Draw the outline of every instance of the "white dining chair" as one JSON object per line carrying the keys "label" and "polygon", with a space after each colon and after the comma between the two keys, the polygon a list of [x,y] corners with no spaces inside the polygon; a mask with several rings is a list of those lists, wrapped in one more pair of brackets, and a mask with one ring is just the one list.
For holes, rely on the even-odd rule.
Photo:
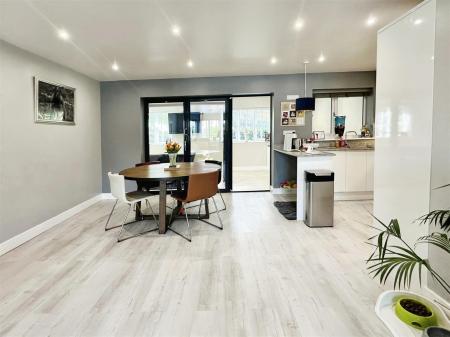
{"label": "white dining chair", "polygon": [[[125,188],[125,181],[124,176],[109,172],[108,174],[112,196],[116,199],[113,207],[105,225],[105,231],[120,227],[122,228],[118,236],[118,242],[119,242],[157,230],[159,229],[159,225],[149,199],[156,195],[145,191],[140,191],[140,190],[126,193]],[[125,226],[138,221],[126,222],[129,214],[132,207],[137,208],[144,201],[150,210],[157,227],[123,238],[121,238]],[[115,208],[119,201],[127,204],[128,208],[125,217],[120,225],[107,228]]]}

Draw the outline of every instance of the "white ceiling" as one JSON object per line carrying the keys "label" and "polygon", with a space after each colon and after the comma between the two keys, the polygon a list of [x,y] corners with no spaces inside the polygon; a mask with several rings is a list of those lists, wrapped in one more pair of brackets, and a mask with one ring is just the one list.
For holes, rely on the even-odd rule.
{"label": "white ceiling", "polygon": [[[140,0],[44,0],[37,1],[0,0],[0,38],[22,48],[59,63],[99,80],[139,79],[262,74],[277,74],[302,72],[304,59],[311,60],[308,72],[333,72],[374,70],[376,62],[376,30],[415,6],[421,0],[173,0],[148,1]],[[66,29],[71,35],[70,42],[59,39],[56,31],[60,28]],[[304,21],[303,29],[297,32],[293,27],[297,17]],[[180,27],[181,34],[178,38],[172,34],[171,27],[174,23]],[[378,19],[375,25],[368,27],[365,22],[371,14]],[[121,71],[115,72],[110,68],[115,59],[119,65]],[[323,64],[316,61],[322,52],[327,59]],[[273,56],[277,57],[278,63],[272,66],[269,59]],[[194,67],[190,68],[185,65],[188,59],[193,59]]]}

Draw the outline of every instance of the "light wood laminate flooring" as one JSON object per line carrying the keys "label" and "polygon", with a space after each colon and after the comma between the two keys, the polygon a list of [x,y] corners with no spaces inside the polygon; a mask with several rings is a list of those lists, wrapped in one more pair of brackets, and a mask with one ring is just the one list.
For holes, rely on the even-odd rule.
{"label": "light wood laminate flooring", "polygon": [[[104,223],[113,203],[112,199],[101,201],[14,250],[0,257],[0,336],[183,336],[305,336],[343,336],[390,336],[373,311],[377,296],[384,290],[367,275],[364,261],[371,249],[364,243],[370,232],[372,202],[335,202],[335,228],[308,228],[302,223],[285,220],[272,205],[274,199],[270,193],[224,193],[228,208],[223,213],[225,230],[221,231],[199,221],[192,221],[193,239],[191,244],[173,233],[162,235],[153,233],[119,243],[115,242],[119,229],[104,232]],[[121,207],[112,218],[112,224],[121,223],[125,208]],[[180,220],[176,224],[178,230],[184,230],[185,223]]]}

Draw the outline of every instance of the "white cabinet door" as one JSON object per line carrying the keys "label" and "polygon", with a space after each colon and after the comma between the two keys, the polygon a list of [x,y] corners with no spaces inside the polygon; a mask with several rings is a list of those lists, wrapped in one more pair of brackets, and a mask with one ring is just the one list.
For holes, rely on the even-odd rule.
{"label": "white cabinet door", "polygon": [[332,151],[335,155],[332,159],[332,168],[330,168],[334,171],[335,175],[335,181],[334,188],[335,192],[345,192],[346,180],[346,151]]}
{"label": "white cabinet door", "polygon": [[359,192],[366,191],[366,151],[347,151],[347,155],[346,172],[346,192]]}
{"label": "white cabinet door", "polygon": [[374,152],[372,151],[366,151],[366,191],[373,191],[374,187]]}

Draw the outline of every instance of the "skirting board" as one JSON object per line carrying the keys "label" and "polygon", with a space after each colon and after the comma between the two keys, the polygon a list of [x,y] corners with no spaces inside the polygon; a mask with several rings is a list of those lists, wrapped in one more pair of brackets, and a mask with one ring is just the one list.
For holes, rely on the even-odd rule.
{"label": "skirting board", "polygon": [[[334,200],[339,201],[348,201],[369,200],[373,200],[373,192],[336,192],[334,195]],[[274,188],[270,191],[275,195],[288,195],[295,196],[296,194],[296,189]]]}
{"label": "skirting board", "polygon": [[99,194],[57,215],[15,236],[11,238],[4,242],[0,243],[0,256],[18,247],[26,242],[59,224],[76,214],[92,205],[101,200],[110,198],[110,194],[106,193],[102,194]]}

